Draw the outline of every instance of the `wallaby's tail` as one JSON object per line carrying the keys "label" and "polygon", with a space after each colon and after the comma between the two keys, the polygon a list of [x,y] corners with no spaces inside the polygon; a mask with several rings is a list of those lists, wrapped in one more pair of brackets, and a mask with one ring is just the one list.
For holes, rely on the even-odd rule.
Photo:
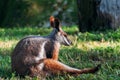
{"label": "wallaby's tail", "polygon": [[66,73],[75,75],[82,74],[86,73],[84,74],[89,73],[94,73],[99,70],[99,69],[101,65],[97,65],[99,66],[93,68],[79,69],[73,68],[66,65],[58,61],[51,59],[45,59],[44,62],[44,70],[49,73],[56,74],[61,74]]}

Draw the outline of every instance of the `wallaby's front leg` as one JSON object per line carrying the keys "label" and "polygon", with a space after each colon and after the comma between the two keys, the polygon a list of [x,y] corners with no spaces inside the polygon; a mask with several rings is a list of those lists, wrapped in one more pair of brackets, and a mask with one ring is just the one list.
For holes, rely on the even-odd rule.
{"label": "wallaby's front leg", "polygon": [[52,59],[54,60],[58,60],[59,52],[60,44],[59,43],[55,43],[54,45],[54,49],[52,55]]}

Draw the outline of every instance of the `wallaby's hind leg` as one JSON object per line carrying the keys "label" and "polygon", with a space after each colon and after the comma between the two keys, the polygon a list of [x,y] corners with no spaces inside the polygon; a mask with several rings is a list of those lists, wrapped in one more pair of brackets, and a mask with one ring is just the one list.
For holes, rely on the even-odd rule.
{"label": "wallaby's hind leg", "polygon": [[51,59],[45,59],[44,62],[44,70],[49,73],[52,74],[61,74],[65,73],[77,75],[78,74],[89,73],[93,73],[97,71],[98,71],[98,70],[100,66],[99,64],[97,67],[91,68],[81,69],[83,70],[73,68],[66,65],[58,61]]}

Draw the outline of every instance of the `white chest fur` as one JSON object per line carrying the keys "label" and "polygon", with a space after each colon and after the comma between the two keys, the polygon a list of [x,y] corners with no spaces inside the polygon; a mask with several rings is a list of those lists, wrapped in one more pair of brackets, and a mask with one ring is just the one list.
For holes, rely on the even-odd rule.
{"label": "white chest fur", "polygon": [[[46,43],[45,41],[41,46],[40,44],[41,48],[41,49],[38,56],[36,57],[35,58],[36,61],[38,61],[46,57],[43,55],[45,55],[45,51],[44,47]],[[42,63],[38,65],[40,70],[44,67],[44,63]]]}
{"label": "white chest fur", "polygon": [[41,45],[41,49],[38,55],[35,59],[36,61],[40,61],[39,60],[44,58],[45,52],[44,45],[45,47],[46,42],[45,42]]}

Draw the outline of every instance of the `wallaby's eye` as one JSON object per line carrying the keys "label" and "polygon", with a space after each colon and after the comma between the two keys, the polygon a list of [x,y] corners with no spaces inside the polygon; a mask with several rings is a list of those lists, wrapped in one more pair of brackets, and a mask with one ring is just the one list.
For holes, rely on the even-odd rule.
{"label": "wallaby's eye", "polygon": [[67,37],[67,34],[64,34],[65,37]]}
{"label": "wallaby's eye", "polygon": [[67,36],[67,35],[64,31],[63,34],[66,38]]}

